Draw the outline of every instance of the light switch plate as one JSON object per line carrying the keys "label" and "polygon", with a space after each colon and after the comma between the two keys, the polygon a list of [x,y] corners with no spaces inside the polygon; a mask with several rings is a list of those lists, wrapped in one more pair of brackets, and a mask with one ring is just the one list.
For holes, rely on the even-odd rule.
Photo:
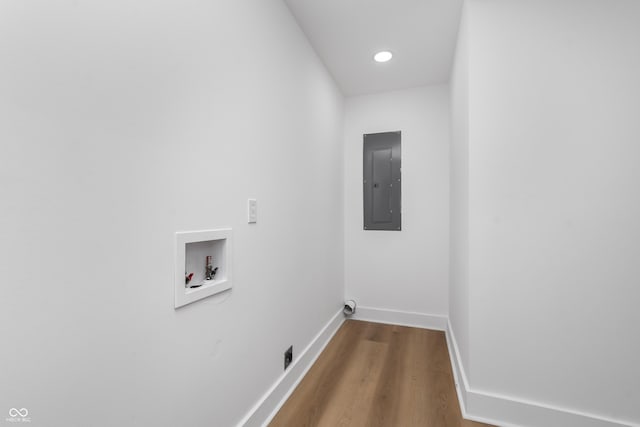
{"label": "light switch plate", "polygon": [[257,200],[255,199],[248,199],[248,223],[256,223],[257,221]]}

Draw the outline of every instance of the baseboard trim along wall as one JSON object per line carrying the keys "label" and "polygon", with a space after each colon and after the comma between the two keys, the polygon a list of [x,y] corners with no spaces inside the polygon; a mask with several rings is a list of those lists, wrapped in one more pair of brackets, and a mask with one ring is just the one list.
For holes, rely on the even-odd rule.
{"label": "baseboard trim along wall", "polygon": [[528,427],[533,426],[556,427],[640,427],[640,425],[574,410],[563,408],[480,390],[470,387],[464,369],[451,323],[447,321],[446,337],[454,375],[454,379],[462,413],[465,419],[492,424],[503,427]]}
{"label": "baseboard trim along wall", "polygon": [[[444,331],[450,356],[454,380],[463,417],[469,420],[491,424],[502,427],[528,427],[533,426],[556,427],[640,427],[640,425],[574,410],[549,405],[485,391],[470,387],[461,359],[452,325],[446,316],[369,307],[358,307],[351,319]],[[329,321],[286,371],[262,397],[238,425],[238,427],[265,427],[273,418],[317,359],[320,354],[345,320],[341,309]]]}
{"label": "baseboard trim along wall", "polygon": [[574,410],[548,405],[484,391],[470,387],[462,363],[452,326],[447,316],[402,311],[379,308],[358,306],[352,319],[445,331],[458,397],[463,417],[469,420],[491,424],[503,427],[528,427],[533,426],[556,427],[640,427],[640,425]]}
{"label": "baseboard trim along wall", "polygon": [[292,393],[345,320],[341,308],[328,322],[299,355],[294,360],[288,369],[277,380],[273,385],[254,406],[240,422],[237,427],[250,427],[267,426]]}
{"label": "baseboard trim along wall", "polygon": [[448,319],[446,316],[419,313],[377,308],[357,306],[355,314],[351,318],[356,320],[369,321],[380,323],[409,326],[428,329],[446,331]]}

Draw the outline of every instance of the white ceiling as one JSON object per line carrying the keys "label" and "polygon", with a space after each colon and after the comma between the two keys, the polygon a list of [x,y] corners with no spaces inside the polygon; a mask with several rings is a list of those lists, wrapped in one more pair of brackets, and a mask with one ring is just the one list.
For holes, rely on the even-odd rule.
{"label": "white ceiling", "polygon": [[[462,0],[285,0],[307,37],[334,77],[344,94],[348,96],[380,92],[424,85],[444,83],[448,81],[456,40]],[[389,50],[395,55],[390,62],[381,64],[373,61],[373,54],[381,50]]]}

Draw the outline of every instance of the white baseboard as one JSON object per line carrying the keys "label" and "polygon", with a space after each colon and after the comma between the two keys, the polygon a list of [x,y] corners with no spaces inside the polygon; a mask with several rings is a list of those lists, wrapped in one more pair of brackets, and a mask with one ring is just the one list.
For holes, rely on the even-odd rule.
{"label": "white baseboard", "polygon": [[369,321],[373,322],[415,327],[436,330],[446,331],[447,327],[448,318],[444,316],[394,310],[377,308],[357,306],[355,314],[351,318],[355,320]]}
{"label": "white baseboard", "polygon": [[[453,329],[447,317],[443,316],[368,307],[357,307],[356,313],[351,319],[445,331],[458,397],[463,417],[467,419],[503,427],[640,427],[640,425],[574,410],[480,390],[470,387],[461,359]],[[344,321],[341,309],[329,321],[292,364],[289,370],[284,373],[253,407],[238,425],[240,427],[266,427],[314,363],[327,344]]]}
{"label": "white baseboard", "polygon": [[640,425],[624,421],[612,419],[602,416],[527,400],[480,390],[470,387],[467,378],[461,359],[451,322],[448,322],[446,332],[447,343],[451,360],[453,372],[462,414],[465,419],[492,424],[503,427],[640,427]]}
{"label": "white baseboard", "polygon": [[287,371],[283,373],[273,385],[254,406],[240,422],[237,427],[248,427],[267,426],[292,393],[344,321],[344,316],[341,308],[329,321],[292,363]]}

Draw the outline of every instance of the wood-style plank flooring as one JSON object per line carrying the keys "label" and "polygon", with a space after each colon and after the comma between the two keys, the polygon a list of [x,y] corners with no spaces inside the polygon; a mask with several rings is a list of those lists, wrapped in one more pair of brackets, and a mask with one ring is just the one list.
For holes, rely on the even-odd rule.
{"label": "wood-style plank flooring", "polygon": [[422,329],[349,320],[344,323],[296,389],[272,421],[270,427],[336,426],[391,427],[482,427],[487,425],[462,419],[456,394],[444,333]]}

